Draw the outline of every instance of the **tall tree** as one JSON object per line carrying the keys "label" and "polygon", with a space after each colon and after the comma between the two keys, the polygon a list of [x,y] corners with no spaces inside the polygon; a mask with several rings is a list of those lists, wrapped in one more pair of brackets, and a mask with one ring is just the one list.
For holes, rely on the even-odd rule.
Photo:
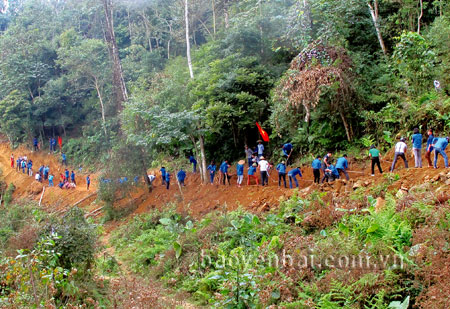
{"label": "tall tree", "polygon": [[368,0],[367,3],[372,19],[376,32],[379,43],[384,55],[387,55],[387,51],[381,32],[379,22],[379,15],[378,0]]}
{"label": "tall tree", "polygon": [[113,63],[113,83],[117,108],[117,112],[120,113],[123,108],[122,103],[128,100],[128,95],[126,85],[124,80],[122,67],[114,29],[114,21],[113,17],[114,15],[113,0],[102,0],[105,17],[104,26],[104,34],[108,47],[109,53]]}

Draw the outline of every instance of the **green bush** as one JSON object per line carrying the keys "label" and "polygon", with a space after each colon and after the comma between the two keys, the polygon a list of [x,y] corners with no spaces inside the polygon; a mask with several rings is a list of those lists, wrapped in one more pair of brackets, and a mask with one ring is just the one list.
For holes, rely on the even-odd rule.
{"label": "green bush", "polygon": [[49,227],[50,231],[58,235],[60,237],[54,242],[56,243],[55,248],[60,254],[58,262],[60,266],[69,269],[73,267],[77,267],[85,270],[89,269],[93,261],[97,246],[96,247],[97,235],[96,226],[90,223],[85,219],[83,211],[76,207],[73,207],[60,219]]}
{"label": "green bush", "polygon": [[6,206],[8,206],[11,202],[13,197],[12,197],[15,190],[16,189],[13,183],[10,183],[5,193],[4,200],[5,207]]}

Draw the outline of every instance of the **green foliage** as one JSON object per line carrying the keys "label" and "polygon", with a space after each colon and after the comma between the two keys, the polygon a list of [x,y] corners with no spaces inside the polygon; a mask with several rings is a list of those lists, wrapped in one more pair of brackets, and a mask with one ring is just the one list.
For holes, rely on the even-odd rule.
{"label": "green foliage", "polygon": [[394,65],[404,85],[406,92],[411,94],[416,95],[432,87],[433,75],[436,55],[430,48],[429,43],[425,38],[414,32],[405,32],[400,37],[393,54]]}
{"label": "green foliage", "polygon": [[[5,198],[5,205],[0,208],[0,245],[5,251],[10,248],[9,240],[13,237],[20,235],[21,231],[25,228],[30,231],[40,226],[44,216],[40,214],[40,212],[33,203],[28,203],[21,201],[14,203],[6,202],[6,196]],[[29,242],[34,243],[35,239],[21,239],[24,243]],[[8,191],[15,186],[10,186]],[[21,236],[27,238],[31,236]]]}
{"label": "green foliage", "polygon": [[30,125],[31,115],[31,107],[29,103],[25,98],[25,96],[15,89],[0,101],[0,114],[2,114],[5,120],[0,123],[1,132],[8,136],[9,141],[13,144],[16,144],[24,141],[24,139],[30,137],[31,131]]}
{"label": "green foliage", "polygon": [[69,269],[76,267],[86,270],[90,268],[93,261],[96,250],[96,240],[97,242],[96,226],[90,223],[85,219],[83,211],[76,207],[72,207],[60,220],[50,226],[51,232],[57,234],[58,238],[55,242],[55,248],[60,254],[57,264],[64,268]]}

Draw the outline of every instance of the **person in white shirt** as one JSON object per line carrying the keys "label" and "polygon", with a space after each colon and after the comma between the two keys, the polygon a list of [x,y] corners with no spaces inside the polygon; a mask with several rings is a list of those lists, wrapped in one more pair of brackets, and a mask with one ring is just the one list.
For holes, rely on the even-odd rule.
{"label": "person in white shirt", "polygon": [[399,142],[395,145],[395,153],[394,160],[390,169],[390,172],[393,172],[394,169],[397,161],[398,157],[401,157],[403,159],[405,166],[405,168],[408,168],[408,163],[406,158],[407,144],[405,143],[405,139],[406,138],[402,137]]}
{"label": "person in white shirt", "polygon": [[259,165],[261,177],[261,184],[263,187],[266,183],[268,186],[268,174],[269,164],[262,155],[260,158]]}
{"label": "person in white shirt", "polygon": [[148,177],[151,185],[153,182],[156,178],[157,177],[153,174],[152,174],[148,175]]}

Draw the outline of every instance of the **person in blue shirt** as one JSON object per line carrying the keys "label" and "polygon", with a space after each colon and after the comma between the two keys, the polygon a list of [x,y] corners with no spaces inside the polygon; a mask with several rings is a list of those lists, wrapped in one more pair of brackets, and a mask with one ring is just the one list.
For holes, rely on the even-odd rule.
{"label": "person in blue shirt", "polygon": [[91,182],[90,176],[89,174],[86,178],[87,190],[89,191],[90,184]]}
{"label": "person in blue shirt", "polygon": [[248,176],[247,185],[250,185],[250,178],[255,179],[256,183],[256,185],[259,185],[259,181],[257,176],[256,175],[256,169],[258,165],[256,164],[258,163],[253,163],[252,166],[249,167],[248,172]]}
{"label": "person in blue shirt", "polygon": [[179,169],[181,170],[177,173],[177,179],[180,184],[180,185],[185,186],[185,183],[184,182],[186,177],[186,173],[183,169]]}
{"label": "person in blue shirt", "polygon": [[24,160],[22,160],[21,165],[23,174],[24,172],[25,174],[25,169],[27,166],[27,162]]}
{"label": "person in blue shirt", "polygon": [[427,159],[429,168],[430,167],[434,167],[433,166],[431,159],[431,153],[433,150],[434,149],[432,145],[433,143],[434,137],[432,129],[429,129],[427,132],[428,136],[426,150],[425,158]]}
{"label": "person in blue shirt", "polygon": [[70,176],[72,184],[73,182],[76,186],[75,174],[73,170],[72,169]]}
{"label": "person in blue shirt", "polygon": [[284,161],[283,161],[276,166],[276,170],[278,171],[278,182],[280,188],[281,186],[281,182],[282,178],[284,182],[284,187],[287,188],[286,181],[286,166]]}
{"label": "person in blue shirt", "polygon": [[244,168],[245,160],[240,160],[237,165],[236,169],[237,175],[237,186],[240,187],[242,183],[244,174]]}
{"label": "person in blue shirt", "polygon": [[65,154],[66,153],[62,153],[61,157],[62,155],[62,164],[65,166],[67,166],[67,158]]}
{"label": "person in blue shirt", "polygon": [[193,165],[193,173],[196,173],[197,161],[194,157],[194,156],[191,155],[189,158],[190,163]]}
{"label": "person in blue shirt", "polygon": [[327,181],[333,181],[340,178],[339,173],[335,166],[333,165],[331,160],[329,160],[328,164],[327,162],[327,167],[325,171],[326,182]]}
{"label": "person in blue shirt", "polygon": [[253,152],[251,148],[250,148],[246,145],[245,144],[245,149],[246,159],[247,157],[249,167],[253,164],[252,159]]}
{"label": "person in blue shirt", "polygon": [[51,151],[55,152],[56,150],[56,139],[53,137],[50,142]]}
{"label": "person in blue shirt", "polygon": [[170,174],[167,170],[165,173],[165,177],[166,189],[169,190],[170,184],[171,175]]}
{"label": "person in blue shirt", "polygon": [[33,140],[33,145],[34,151],[38,151],[38,139],[35,137]]}
{"label": "person in blue shirt", "polygon": [[228,174],[228,171],[229,165],[227,160],[225,160],[220,166],[219,170],[220,170],[222,177],[222,181],[224,186],[226,184],[226,180],[228,180],[228,184],[231,185],[230,182],[230,178]]}
{"label": "person in blue shirt", "polygon": [[44,167],[45,169],[44,165],[41,165],[38,171],[39,174],[43,175],[44,173]]}
{"label": "person in blue shirt", "polygon": [[328,165],[329,161],[331,161],[332,154],[333,153],[329,152],[323,157],[322,164],[322,170],[324,175],[321,180],[321,183],[323,183],[326,178],[325,171]]}
{"label": "person in blue shirt", "polygon": [[43,172],[44,176],[44,180],[47,180],[48,178],[49,173],[50,169],[48,165],[44,168]]}
{"label": "person in blue shirt", "polygon": [[258,158],[262,156],[263,156],[264,152],[264,145],[262,144],[262,140],[258,140],[257,142],[258,142],[257,148]]}
{"label": "person in blue shirt", "polygon": [[32,176],[32,165],[33,165],[31,160],[29,160],[27,164],[27,174],[30,176]]}
{"label": "person in blue shirt", "polygon": [[209,170],[210,179],[210,183],[213,184],[214,182],[215,175],[216,171],[216,166],[214,161],[211,161],[210,165],[207,168],[208,172]]}
{"label": "person in blue shirt", "polygon": [[293,145],[291,143],[287,143],[283,145],[282,146],[283,157],[287,158],[286,159],[286,165],[290,166],[290,160],[293,149]]}
{"label": "person in blue shirt", "polygon": [[19,157],[16,162],[17,170],[18,171],[20,171],[22,158],[20,157]]}
{"label": "person in blue shirt", "polygon": [[347,156],[345,153],[342,157],[337,160],[336,165],[335,167],[338,172],[338,173],[340,176],[342,172],[345,176],[347,181],[349,180],[349,176],[346,170],[348,169],[348,163]]}
{"label": "person in blue shirt", "polygon": [[302,175],[300,167],[297,167],[288,172],[289,182],[291,190],[293,188],[292,184],[292,180],[294,180],[297,188],[299,187],[298,182],[296,177],[298,174],[301,178],[302,176]]}
{"label": "person in blue shirt", "polygon": [[54,185],[53,181],[54,177],[53,175],[49,175],[48,179],[49,183],[49,187],[53,187]]}
{"label": "person in blue shirt", "polygon": [[433,145],[435,153],[434,160],[434,167],[436,170],[437,166],[438,156],[440,153],[441,155],[444,159],[444,163],[446,168],[448,168],[448,158],[445,152],[445,150],[448,145],[449,137],[444,137],[442,138],[435,138],[433,141]]}
{"label": "person in blue shirt", "polygon": [[414,128],[412,138],[412,149],[415,159],[415,168],[422,168],[422,159],[421,155],[422,143],[422,138],[423,140],[422,134],[419,133],[419,129],[418,128]]}
{"label": "person in blue shirt", "polygon": [[321,156],[319,155],[313,160],[312,164],[314,179],[314,183],[320,184],[320,172],[322,165]]}
{"label": "person in blue shirt", "polygon": [[162,185],[165,185],[166,173],[165,167],[164,166],[160,169],[162,180]]}

